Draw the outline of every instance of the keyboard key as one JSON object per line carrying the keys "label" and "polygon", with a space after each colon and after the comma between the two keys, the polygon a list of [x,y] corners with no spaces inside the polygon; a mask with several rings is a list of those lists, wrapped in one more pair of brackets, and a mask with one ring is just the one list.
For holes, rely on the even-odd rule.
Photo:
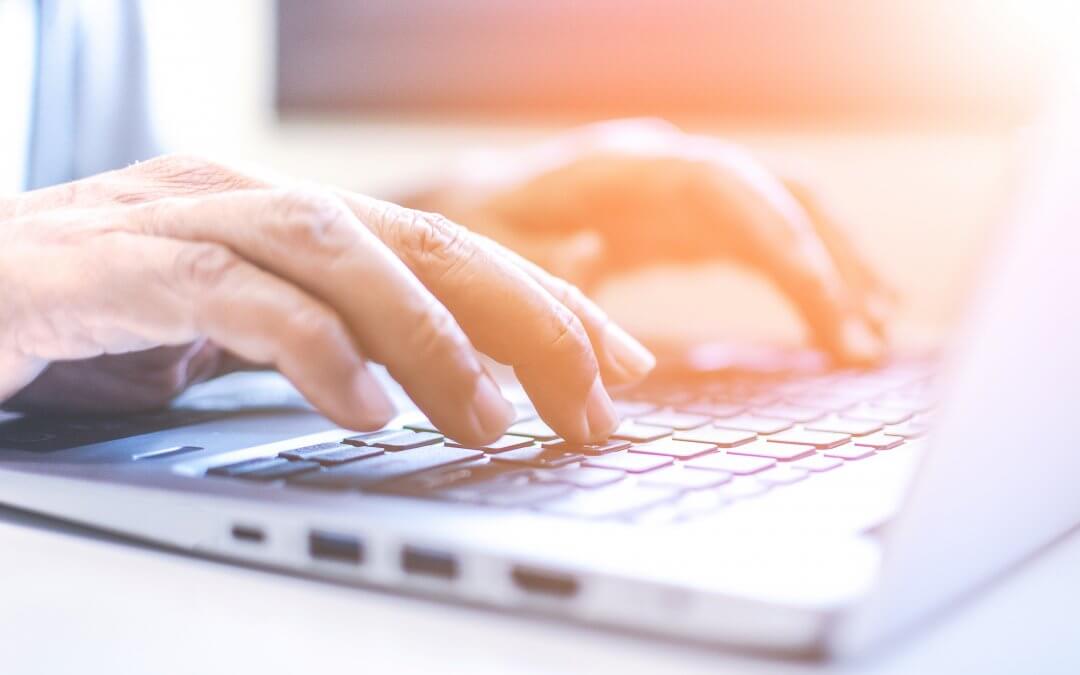
{"label": "keyboard key", "polygon": [[263,466],[275,466],[284,460],[274,457],[261,457],[211,468],[206,472],[209,475],[229,477],[233,477],[245,472],[254,470]]}
{"label": "keyboard key", "polygon": [[636,422],[643,425],[661,427],[670,429],[685,430],[700,427],[712,421],[710,417],[671,411],[660,411],[636,418]]}
{"label": "keyboard key", "polygon": [[693,471],[682,467],[672,466],[642,475],[638,484],[647,485],[657,485],[682,490],[697,490],[715,487],[731,480],[731,474],[721,471]]}
{"label": "keyboard key", "polygon": [[272,481],[317,470],[321,467],[318,463],[307,461],[291,461],[278,458],[252,469],[234,474],[233,477],[246,480],[265,481]]}
{"label": "keyboard key", "polygon": [[625,400],[616,400],[612,403],[622,419],[648,414],[658,410],[658,406],[647,401]]}
{"label": "keyboard key", "polygon": [[530,447],[516,449],[491,456],[493,461],[517,464],[530,467],[545,468],[558,467],[581,461],[586,458],[579,453],[562,451],[558,449],[550,449],[535,445]]}
{"label": "keyboard key", "polygon": [[662,428],[642,425],[633,420],[623,420],[620,424],[616,431],[612,434],[612,438],[626,440],[637,443],[652,441],[668,436],[672,433],[671,429]]}
{"label": "keyboard key", "polygon": [[660,455],[682,459],[699,456],[716,450],[716,445],[676,440],[669,438],[664,438],[650,443],[634,445],[630,451],[634,453],[638,453]]}
{"label": "keyboard key", "polygon": [[547,483],[530,483],[521,485],[509,485],[487,490],[481,496],[481,500],[488,504],[505,507],[514,507],[527,506],[566,495],[574,489],[569,484]]}
{"label": "keyboard key", "polygon": [[813,421],[823,417],[825,413],[822,410],[797,406],[787,405],[773,405],[771,406],[761,407],[755,408],[753,412],[758,416],[775,418],[787,420],[793,422],[804,423]]}
{"label": "keyboard key", "polygon": [[728,454],[771,458],[782,461],[790,461],[811,455],[815,452],[815,447],[795,444],[769,443],[766,438],[747,444],[728,449]]}
{"label": "keyboard key", "polygon": [[834,448],[823,451],[824,456],[848,460],[856,460],[865,458],[874,454],[874,449],[869,447],[850,443]]}
{"label": "keyboard key", "polygon": [[908,411],[883,407],[875,405],[865,405],[843,413],[841,416],[845,418],[859,420],[867,420],[877,422],[884,424],[897,424],[905,421],[911,418],[913,414]]}
{"label": "keyboard key", "polygon": [[380,439],[399,435],[407,432],[402,429],[385,429],[379,431],[355,434],[340,441],[345,444],[356,446],[364,446],[371,445]]}
{"label": "keyboard key", "polygon": [[322,465],[326,466],[340,464],[365,459],[383,454],[384,450],[382,448],[370,447],[355,447],[346,445],[342,445],[339,449],[326,451],[322,453],[312,455],[308,459]]}
{"label": "keyboard key", "polygon": [[563,468],[547,471],[539,471],[534,474],[535,481],[562,483],[583,488],[594,488],[618,482],[624,479],[626,474],[622,471],[594,468],[572,467]]}
{"label": "keyboard key", "polygon": [[756,475],[755,478],[765,484],[772,486],[786,485],[798,482],[804,479],[809,475],[809,471],[791,466],[785,465],[773,468]]}
{"label": "keyboard key", "polygon": [[713,427],[707,427],[698,429],[676,432],[672,439],[677,440],[701,443],[706,443],[721,447],[732,447],[751,442],[757,438],[756,433]]}
{"label": "keyboard key", "polygon": [[530,402],[520,402],[512,404],[515,410],[515,422],[519,422],[534,419],[538,417],[538,413],[537,412]]}
{"label": "keyboard key", "polygon": [[[287,450],[279,453],[278,457],[291,460],[306,460],[317,455],[344,448],[351,448],[353,446],[335,442],[326,442],[294,449]],[[379,454],[382,450],[378,450],[373,454]]]}
{"label": "keyboard key", "polygon": [[732,403],[712,402],[696,402],[677,406],[677,410],[680,412],[707,416],[713,418],[725,418],[737,416],[745,412],[745,406]]}
{"label": "keyboard key", "polygon": [[476,449],[492,454],[503,452],[514,449],[527,447],[533,444],[533,440],[526,437],[510,435],[505,435],[486,445],[477,444],[467,445],[448,439],[444,442],[447,447]]}
{"label": "keyboard key", "polygon": [[776,461],[770,458],[729,454],[713,454],[690,460],[684,463],[684,467],[701,470],[720,471],[738,475],[749,475],[769,468],[775,465]]}
{"label": "keyboard key", "polygon": [[869,447],[875,450],[888,450],[899,446],[905,442],[905,437],[890,435],[883,433],[876,433],[867,436],[857,437],[852,439],[854,444]]}
{"label": "keyboard key", "polygon": [[792,464],[793,467],[813,472],[822,472],[831,470],[843,465],[843,460],[822,455],[815,454],[799,460]]}
{"label": "keyboard key", "polygon": [[624,482],[598,489],[577,491],[563,498],[539,504],[538,508],[542,511],[554,514],[586,518],[603,518],[629,514],[676,498],[680,493],[674,490],[654,486],[636,485]]}
{"label": "keyboard key", "polygon": [[511,435],[524,436],[543,441],[558,439],[558,434],[551,429],[546,423],[539,419],[529,420],[518,422],[510,426],[506,433]]}
{"label": "keyboard key", "polygon": [[672,464],[674,460],[669,457],[654,455],[625,452],[589,458],[584,462],[584,466],[597,468],[616,469],[633,473],[642,473]]}
{"label": "keyboard key", "polygon": [[736,417],[719,420],[715,423],[715,427],[754,432],[760,434],[774,434],[789,429],[795,424],[791,421],[750,415],[742,415]]}
{"label": "keyboard key", "polygon": [[423,432],[405,431],[400,434],[393,435],[377,439],[366,444],[392,452],[396,452],[440,443],[443,439],[442,435],[430,432]]}
{"label": "keyboard key", "polygon": [[[476,501],[481,493],[496,487],[512,484],[524,484],[530,482],[533,470],[506,464],[498,464],[479,459],[450,465],[442,468],[410,475],[394,481],[392,487],[394,493],[414,495],[432,495],[449,498],[462,497],[468,492],[471,496],[469,501]],[[452,491],[461,491],[451,495],[443,494]]]}
{"label": "keyboard key", "polygon": [[806,425],[807,430],[840,433],[855,436],[864,436],[880,431],[883,427],[883,423],[867,420],[859,420],[832,416]]}
{"label": "keyboard key", "polygon": [[542,443],[542,447],[591,456],[596,456],[624,450],[631,447],[631,442],[623,440],[609,440],[603,443],[595,444],[573,444],[566,441],[559,440]]}
{"label": "keyboard key", "polygon": [[439,433],[439,430],[430,421],[425,418],[419,420],[413,421],[406,424],[402,425],[404,429],[423,432]]}
{"label": "keyboard key", "polygon": [[912,439],[919,438],[927,434],[929,430],[929,426],[925,424],[910,421],[899,425],[886,426],[883,433],[890,436],[896,436],[908,439]]}
{"label": "keyboard key", "polygon": [[767,441],[771,443],[781,443],[803,445],[821,449],[837,447],[849,442],[850,436],[846,434],[799,430],[792,430],[768,436]]}
{"label": "keyboard key", "polygon": [[443,445],[432,445],[385,454],[362,461],[348,463],[326,470],[300,475],[289,479],[290,483],[302,486],[329,489],[359,489],[366,488],[423,471],[483,457],[483,453],[476,450],[447,447]]}

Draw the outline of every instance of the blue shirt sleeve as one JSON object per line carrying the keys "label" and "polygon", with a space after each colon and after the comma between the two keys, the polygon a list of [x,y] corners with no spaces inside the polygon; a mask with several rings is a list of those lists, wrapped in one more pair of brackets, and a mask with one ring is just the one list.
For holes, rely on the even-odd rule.
{"label": "blue shirt sleeve", "polygon": [[69,0],[65,2],[39,2],[37,69],[27,183],[31,189],[69,181],[117,168],[161,153],[152,122],[142,15],[137,0]]}

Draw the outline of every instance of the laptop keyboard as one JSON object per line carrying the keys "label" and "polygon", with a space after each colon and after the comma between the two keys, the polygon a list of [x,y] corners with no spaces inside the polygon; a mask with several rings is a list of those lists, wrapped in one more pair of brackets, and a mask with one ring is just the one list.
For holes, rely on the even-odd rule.
{"label": "laptop keyboard", "polygon": [[211,477],[319,490],[372,492],[447,501],[488,508],[525,509],[572,518],[613,518],[643,522],[673,523],[707,515],[733,502],[757,498],[855,462],[871,461],[879,453],[901,452],[927,432],[934,405],[932,373],[927,365],[906,363],[871,371],[836,372],[809,376],[748,375],[677,385],[654,383],[615,395],[623,422],[606,442],[590,445],[573,444],[559,438],[526,402],[518,405],[518,419],[504,436],[484,446],[466,446],[444,437],[426,419],[418,418],[397,428],[365,434],[344,435],[339,441],[289,449],[273,456],[215,467],[206,472]]}

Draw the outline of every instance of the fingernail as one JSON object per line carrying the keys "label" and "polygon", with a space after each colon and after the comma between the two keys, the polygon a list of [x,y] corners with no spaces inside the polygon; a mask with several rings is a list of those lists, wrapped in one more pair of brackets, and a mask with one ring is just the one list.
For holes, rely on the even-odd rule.
{"label": "fingernail", "polygon": [[614,406],[598,375],[592,385],[586,400],[586,419],[590,441],[606,438],[615,431],[619,423],[619,418]]}
{"label": "fingernail", "polygon": [[354,379],[354,390],[359,400],[359,412],[367,422],[366,427],[378,428],[386,425],[397,413],[396,407],[374,375],[366,368],[362,367],[357,373]]}
{"label": "fingernail", "polygon": [[479,435],[485,438],[494,438],[500,436],[509,426],[513,421],[515,414],[512,404],[504,398],[499,387],[489,376],[485,374],[479,378],[472,402],[472,410],[478,427],[477,431]]}
{"label": "fingernail", "polygon": [[656,359],[645,347],[619,326],[613,323],[608,323],[605,328],[604,339],[604,345],[605,353],[616,369],[626,375],[628,379],[637,379],[642,377],[652,370],[656,364]]}
{"label": "fingernail", "polygon": [[882,343],[870,330],[868,326],[863,321],[856,319],[848,319],[844,324],[842,336],[846,355],[849,359],[858,363],[871,363],[881,358],[882,352]]}

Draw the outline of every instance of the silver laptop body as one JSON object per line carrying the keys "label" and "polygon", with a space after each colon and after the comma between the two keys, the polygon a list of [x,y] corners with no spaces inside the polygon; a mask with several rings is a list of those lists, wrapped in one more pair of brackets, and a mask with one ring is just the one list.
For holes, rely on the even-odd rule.
{"label": "silver laptop body", "polygon": [[[239,373],[196,388],[165,413],[114,420],[8,418],[0,428],[0,502],[187,551],[353,584],[390,588],[510,611],[535,613],[684,640],[796,654],[854,652],[900,630],[995,577],[1080,523],[1080,432],[1075,428],[1080,392],[1080,148],[1077,132],[1057,129],[1034,170],[963,331],[950,351],[939,387],[917,364],[893,364],[878,372],[815,375],[800,396],[837,382],[872,399],[850,403],[858,410],[883,409],[920,394],[904,419],[890,419],[872,433],[741,474],[715,468],[750,467],[760,458],[723,445],[695,458],[640,454],[616,484],[592,487],[559,483],[565,476],[601,476],[605,465],[627,461],[628,450],[537,468],[495,453],[477,452],[421,473],[393,472],[403,458],[449,451],[442,441],[414,449],[383,449],[363,437],[348,447],[371,449],[371,457],[324,465],[312,452],[302,479],[289,473],[299,464],[282,465],[279,454],[326,443],[329,450],[354,432],[337,428],[312,411],[278,375]],[[395,477],[393,488],[326,488],[311,476],[361,475],[372,458]],[[711,476],[717,485],[661,490],[649,474],[680,480]],[[760,409],[712,417],[699,431],[737,427]],[[392,426],[413,425],[419,438],[431,435],[401,395],[402,415]],[[846,420],[844,403],[831,394],[822,419]],[[855,440],[888,436],[899,439],[895,447],[856,446]],[[928,396],[938,399],[932,433],[924,435]],[[624,409],[648,410],[648,391],[624,402]],[[790,420],[784,434],[810,432],[815,422]],[[660,415],[681,410],[678,397],[662,399]],[[761,407],[783,421],[776,404],[755,394]],[[779,448],[763,433],[753,443]],[[668,464],[653,470],[644,455]],[[603,508],[622,499],[629,509]],[[666,430],[678,438],[696,430]],[[800,389],[781,382],[779,392]]]}

